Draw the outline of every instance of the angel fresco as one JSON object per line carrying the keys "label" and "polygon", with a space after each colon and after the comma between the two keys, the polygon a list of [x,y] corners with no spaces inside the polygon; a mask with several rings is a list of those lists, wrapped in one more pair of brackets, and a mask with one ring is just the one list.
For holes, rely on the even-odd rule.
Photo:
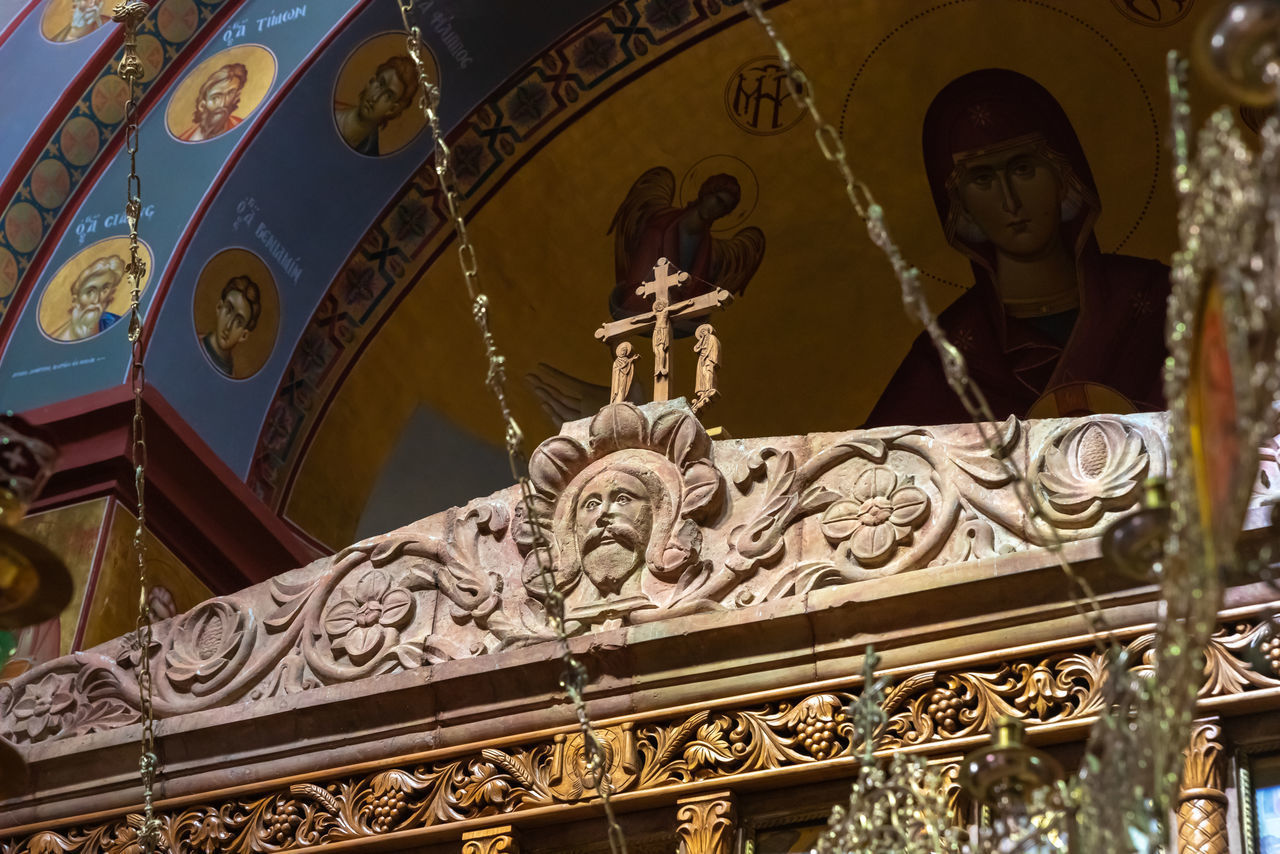
{"label": "angel fresco", "polygon": [[[637,179],[615,213],[607,233],[615,235],[615,285],[608,304],[614,320],[629,317],[651,309],[646,300],[636,294],[636,288],[651,276],[655,260],[665,257],[690,275],[690,282],[681,293],[682,298],[697,296],[720,287],[740,297],[762,261],[765,249],[765,234],[754,225],[737,230],[729,239],[712,235],[717,223],[738,208],[743,192],[738,178],[723,172],[712,174],[699,184],[696,197],[681,207],[676,201],[677,182],[671,169],[659,166],[649,169]],[[692,320],[684,326],[674,324],[676,335],[690,335],[698,323]]]}
{"label": "angel fresco", "polygon": [[[723,288],[740,297],[763,260],[766,242],[763,230],[752,225],[738,229],[729,237],[719,237],[713,232],[729,230],[751,212],[752,203],[744,204],[743,180],[752,182],[747,188],[754,194],[754,179],[746,163],[727,155],[712,155],[690,169],[683,180],[685,204],[679,203],[677,179],[671,170],[661,166],[648,169],[635,181],[617,209],[606,233],[614,237],[615,284],[609,299],[609,313],[617,320],[647,312],[653,307],[635,290],[652,277],[655,261],[665,257],[690,276],[679,293],[682,300]],[[555,426],[592,415],[611,400],[611,387],[580,379],[543,362],[524,379]],[[672,321],[670,330],[677,338],[692,335],[702,320]],[[639,403],[644,399],[641,383],[627,383],[626,399]],[[740,178],[725,170],[739,170]]]}

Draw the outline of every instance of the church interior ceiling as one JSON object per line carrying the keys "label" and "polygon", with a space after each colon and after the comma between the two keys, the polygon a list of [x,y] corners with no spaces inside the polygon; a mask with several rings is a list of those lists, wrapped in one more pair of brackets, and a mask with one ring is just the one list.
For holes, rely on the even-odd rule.
{"label": "church interior ceiling", "polygon": [[[430,167],[430,140],[400,67],[399,12],[389,0],[159,0],[141,30],[145,71],[141,126],[147,377],[209,448],[273,510],[332,548],[510,483],[441,193]],[[599,325],[631,310],[626,283],[664,252],[701,282],[737,296],[714,320],[724,351],[719,398],[703,419],[741,438],[854,428],[868,420],[919,331],[904,315],[892,273],[856,218],[781,77],[770,46],[737,3],[718,0],[564,0],[551,4],[421,0],[415,4],[443,91],[442,116],[454,145],[457,176],[513,389],[515,414],[534,444],[605,401],[612,355],[592,334]],[[827,117],[836,124],[855,168],[872,187],[936,311],[972,287],[978,262],[942,227],[921,138],[927,112],[943,88],[979,69],[999,68],[1010,99],[1027,77],[1065,114],[1078,156],[1093,252],[1167,262],[1176,238],[1167,139],[1165,51],[1186,47],[1205,4],[1196,0],[844,0],[784,0],[772,8]],[[0,185],[0,404],[15,411],[50,406],[125,383],[129,360],[119,259],[124,236],[123,83],[114,71],[121,39],[104,0],[0,0],[1,162],[12,164]],[[672,351],[674,394],[693,393],[693,338],[683,329]],[[450,482],[431,483],[432,453],[463,459]],[[988,116],[970,107],[966,120],[981,130]]]}

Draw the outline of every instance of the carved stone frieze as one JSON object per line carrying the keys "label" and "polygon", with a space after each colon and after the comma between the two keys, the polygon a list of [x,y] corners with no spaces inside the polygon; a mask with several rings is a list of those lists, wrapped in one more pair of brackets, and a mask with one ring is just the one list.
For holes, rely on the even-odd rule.
{"label": "carved stone frieze", "polygon": [[164,718],[364,680],[549,640],[542,561],[565,600],[569,631],[583,633],[712,611],[742,609],[829,587],[1031,550],[1044,540],[1015,495],[1009,464],[1027,472],[1065,539],[1097,537],[1108,522],[1135,506],[1142,478],[1164,471],[1163,414],[989,424],[992,444],[972,425],[870,430],[772,439],[712,441],[686,404],[680,401],[645,405],[611,404],[587,421],[573,422],[537,448],[530,461],[534,511],[528,519],[517,486],[438,514],[157,624],[151,648],[139,651],[132,635],[35,668],[0,688],[0,734],[24,745],[119,727],[138,721],[137,672],[145,654],[155,677],[155,714]]}
{"label": "carved stone frieze", "polygon": [[[590,801],[579,737],[572,733],[489,747],[436,759],[422,757],[369,770],[280,785],[201,804],[158,808],[164,850],[238,854],[300,850],[343,841],[363,840],[498,815],[511,815],[514,823],[523,810]],[[847,689],[802,693],[766,702],[732,703],[669,716],[655,715],[600,726],[615,792],[659,791],[692,783],[724,781],[763,770],[784,771],[821,762],[854,762],[858,744],[843,709],[855,698],[858,686],[851,681]],[[927,754],[954,755],[957,740],[987,732],[995,716],[1012,715],[1033,725],[1085,724],[1098,709],[1107,672],[1105,654],[1091,645],[943,670],[919,670],[898,675],[887,688],[883,707],[889,722],[875,746],[880,752],[910,746]],[[1251,662],[1270,625],[1259,617],[1224,624],[1211,640],[1203,697],[1220,698],[1280,687],[1279,678],[1257,672]],[[0,841],[4,854],[86,854],[99,851],[125,851],[136,842],[140,818],[127,813],[81,825],[47,828]],[[1216,791],[1216,730],[1201,727],[1191,748],[1186,796]],[[966,809],[951,771],[947,775],[948,810],[961,817]],[[1140,661],[1153,636],[1140,634],[1129,641],[1130,660]],[[1211,846],[1188,850],[1219,851]]]}

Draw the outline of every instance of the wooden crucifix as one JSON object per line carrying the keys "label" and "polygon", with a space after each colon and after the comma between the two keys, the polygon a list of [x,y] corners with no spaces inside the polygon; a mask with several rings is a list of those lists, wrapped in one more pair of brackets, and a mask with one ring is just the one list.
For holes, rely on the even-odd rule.
{"label": "wooden crucifix", "polygon": [[725,289],[717,288],[710,292],[672,303],[672,292],[678,290],[689,277],[688,273],[675,270],[666,258],[660,258],[654,268],[652,280],[639,286],[636,292],[640,297],[653,298],[653,311],[601,325],[595,333],[596,337],[612,348],[616,340],[626,335],[651,330],[654,356],[654,376],[653,401],[669,401],[670,353],[673,320],[700,318],[733,302],[733,295]]}

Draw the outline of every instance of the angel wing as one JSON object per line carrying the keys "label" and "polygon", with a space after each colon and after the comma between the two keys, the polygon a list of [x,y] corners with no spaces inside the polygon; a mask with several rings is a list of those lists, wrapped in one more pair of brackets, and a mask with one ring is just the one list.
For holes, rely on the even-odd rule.
{"label": "angel wing", "polygon": [[764,233],[757,227],[752,226],[738,230],[730,239],[714,239],[712,247],[712,268],[716,285],[729,291],[736,296],[741,295],[762,261],[766,244]]}
{"label": "angel wing", "polygon": [[675,176],[667,167],[654,167],[643,173],[634,183],[615,213],[607,234],[615,234],[615,259],[616,281],[626,280],[629,265],[627,261],[634,251],[648,219],[657,211],[672,208],[676,190]]}

